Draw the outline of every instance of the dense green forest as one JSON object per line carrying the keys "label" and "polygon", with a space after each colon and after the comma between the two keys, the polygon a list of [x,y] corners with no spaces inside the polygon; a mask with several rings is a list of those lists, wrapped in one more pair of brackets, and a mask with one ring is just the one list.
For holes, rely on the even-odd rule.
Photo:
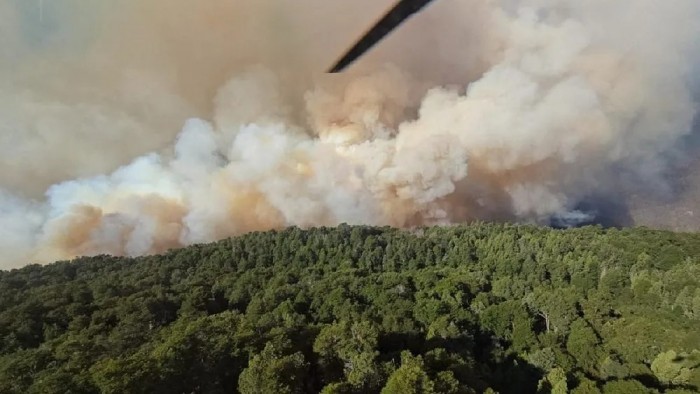
{"label": "dense green forest", "polygon": [[561,230],[530,226],[479,223],[463,226],[403,230],[342,225],[336,228],[261,232],[153,256],[130,258],[100,256],[0,272],[0,393],[401,393],[691,393],[700,390],[700,234],[683,234],[643,229],[606,229],[595,227]]}

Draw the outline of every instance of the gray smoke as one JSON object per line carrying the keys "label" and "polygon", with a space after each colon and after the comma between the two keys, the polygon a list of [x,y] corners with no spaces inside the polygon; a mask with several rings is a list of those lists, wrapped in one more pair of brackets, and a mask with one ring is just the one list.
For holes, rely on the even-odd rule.
{"label": "gray smoke", "polygon": [[593,202],[619,195],[611,206],[622,206],[631,193],[674,193],[665,178],[684,138],[690,135],[697,107],[697,73],[700,56],[700,3],[696,1],[608,0],[441,0],[413,19],[342,76],[322,73],[393,1],[364,0],[351,2],[247,0],[203,4],[186,0],[127,1],[89,4],[75,0],[45,2],[44,7],[17,0],[0,4],[0,244],[3,268],[97,253],[139,255],[256,230],[347,223],[402,226],[451,223],[480,219],[572,224],[589,222],[606,210]]}

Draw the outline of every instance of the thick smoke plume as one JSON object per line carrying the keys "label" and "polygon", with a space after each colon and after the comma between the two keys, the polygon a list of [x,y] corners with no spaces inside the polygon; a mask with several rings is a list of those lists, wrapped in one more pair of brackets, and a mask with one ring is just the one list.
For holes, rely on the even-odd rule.
{"label": "thick smoke plume", "polygon": [[215,1],[164,0],[105,2],[11,0],[0,3],[0,247],[2,268],[91,254],[139,255],[256,230],[343,223],[402,226],[452,223],[479,219],[574,224],[591,220],[595,212],[579,208],[595,196],[669,192],[665,175],[694,124],[700,44],[700,3],[696,0],[438,0],[367,55],[344,75],[323,75],[323,71],[394,1],[255,0]]}

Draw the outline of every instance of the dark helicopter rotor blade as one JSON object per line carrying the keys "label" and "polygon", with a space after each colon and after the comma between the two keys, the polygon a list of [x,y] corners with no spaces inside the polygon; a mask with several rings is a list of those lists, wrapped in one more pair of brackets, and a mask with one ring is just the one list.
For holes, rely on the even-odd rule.
{"label": "dark helicopter rotor blade", "polygon": [[401,0],[390,10],[332,67],[328,72],[333,73],[341,71],[361,56],[412,15],[416,13],[434,0]]}

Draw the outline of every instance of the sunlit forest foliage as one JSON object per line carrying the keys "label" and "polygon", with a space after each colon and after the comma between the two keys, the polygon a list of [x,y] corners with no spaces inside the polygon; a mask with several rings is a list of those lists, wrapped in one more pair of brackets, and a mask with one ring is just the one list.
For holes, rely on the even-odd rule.
{"label": "sunlit forest foliage", "polygon": [[253,233],[244,236],[141,258],[93,257],[0,273],[0,393],[373,393],[396,394],[427,393],[691,393],[700,391],[700,234],[683,234],[643,229],[605,229],[595,227],[561,230],[530,226],[478,223],[467,226],[428,228],[413,231],[342,225],[336,228],[298,229]]}

